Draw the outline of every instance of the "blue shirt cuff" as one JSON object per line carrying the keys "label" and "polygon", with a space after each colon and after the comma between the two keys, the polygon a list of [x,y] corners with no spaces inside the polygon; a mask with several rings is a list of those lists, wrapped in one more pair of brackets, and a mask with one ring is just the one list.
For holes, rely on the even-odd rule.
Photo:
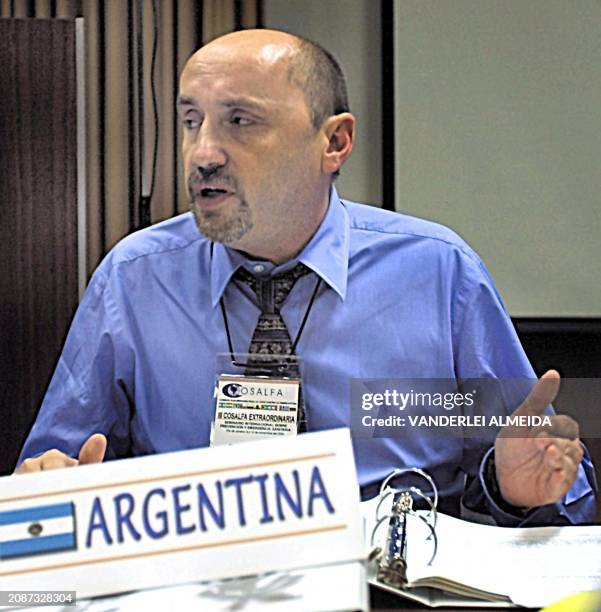
{"label": "blue shirt cuff", "polygon": [[486,469],[487,463],[494,452],[494,448],[490,448],[481,461],[478,478],[487,512],[491,515],[497,525],[508,527],[518,527],[549,525],[566,525],[593,522],[595,514],[595,501],[597,487],[592,464],[587,449],[583,446],[585,454],[576,479],[568,493],[560,500],[554,503],[541,506],[522,512],[517,509],[513,512],[507,509],[507,504],[493,493],[486,476]]}

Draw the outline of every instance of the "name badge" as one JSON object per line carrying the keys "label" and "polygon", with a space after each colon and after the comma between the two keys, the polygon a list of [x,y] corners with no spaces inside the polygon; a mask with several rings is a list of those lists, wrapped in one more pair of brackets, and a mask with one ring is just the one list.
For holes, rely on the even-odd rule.
{"label": "name badge", "polygon": [[222,374],[218,377],[215,391],[216,401],[215,419],[212,426],[211,441],[212,446],[286,435],[296,435],[300,392],[300,380],[296,378],[277,378],[258,376],[254,377]]}

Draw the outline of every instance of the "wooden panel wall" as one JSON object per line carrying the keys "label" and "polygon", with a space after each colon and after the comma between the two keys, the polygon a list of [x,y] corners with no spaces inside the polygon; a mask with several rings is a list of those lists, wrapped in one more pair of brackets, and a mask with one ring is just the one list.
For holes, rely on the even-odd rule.
{"label": "wooden panel wall", "polygon": [[75,25],[73,20],[0,19],[0,390],[0,473],[12,470],[23,437],[29,428],[52,372],[77,301],[76,118],[75,61]]}
{"label": "wooden panel wall", "polygon": [[[0,0],[0,18],[84,18],[85,38],[87,173],[87,259],[89,276],[112,246],[127,234],[139,228],[188,210],[189,206],[185,193],[180,155],[181,131],[175,107],[180,72],[191,53],[205,42],[220,34],[236,29],[261,27],[264,0]],[[151,75],[156,89],[156,119],[153,113]],[[156,50],[156,62],[151,60]],[[146,164],[142,173],[142,158]]]}

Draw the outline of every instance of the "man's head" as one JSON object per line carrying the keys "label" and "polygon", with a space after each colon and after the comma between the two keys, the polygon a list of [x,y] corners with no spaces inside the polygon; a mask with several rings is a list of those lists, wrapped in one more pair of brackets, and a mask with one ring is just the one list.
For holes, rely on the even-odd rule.
{"label": "man's head", "polygon": [[267,30],[246,30],[226,35],[209,43],[192,56],[182,72],[178,110],[184,128],[183,153],[189,198],[200,229],[210,239],[222,242],[257,257],[279,262],[294,256],[312,236],[326,213],[331,180],[351,153],[355,120],[348,110],[346,89],[340,68],[329,54],[312,43],[286,33]]}
{"label": "man's head", "polygon": [[304,93],[305,99],[309,109],[313,125],[317,130],[328,117],[350,111],[345,77],[337,61],[327,50],[313,42],[297,36],[297,52],[290,57],[288,72],[288,77],[291,83],[296,83]]}

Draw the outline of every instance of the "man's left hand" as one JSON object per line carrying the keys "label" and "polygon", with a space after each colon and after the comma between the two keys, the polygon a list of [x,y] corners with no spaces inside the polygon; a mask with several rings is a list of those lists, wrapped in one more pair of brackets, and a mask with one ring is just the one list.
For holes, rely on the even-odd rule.
{"label": "man's left hand", "polygon": [[[552,503],[558,500],[570,489],[576,478],[579,465],[583,457],[583,451],[580,443],[578,422],[566,415],[555,415],[550,417],[552,425],[527,428],[510,425],[502,428],[497,437],[495,445],[495,458],[496,476],[502,496],[510,505],[527,508]],[[559,390],[560,376],[556,371],[550,370],[541,377],[525,400],[512,415],[543,415],[546,407],[554,401]]]}

